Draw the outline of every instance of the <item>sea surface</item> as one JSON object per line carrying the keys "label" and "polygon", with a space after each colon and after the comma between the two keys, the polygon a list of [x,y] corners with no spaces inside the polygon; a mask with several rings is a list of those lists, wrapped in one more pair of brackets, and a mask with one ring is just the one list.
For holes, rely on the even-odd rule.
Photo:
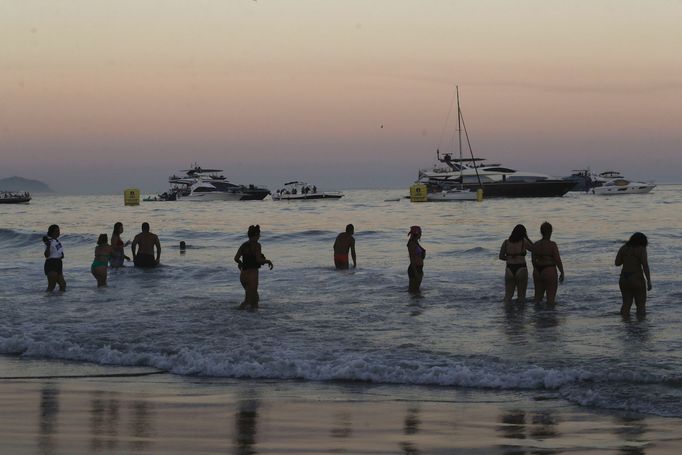
{"label": "sea surface", "polygon": [[[0,354],[25,359],[69,360],[106,366],[147,367],[182,376],[278,381],[355,382],[402,386],[431,397],[438,388],[474,391],[493,400],[512,392],[553,398],[592,409],[626,411],[649,415],[682,417],[682,279],[679,272],[682,264],[682,186],[663,185],[649,194],[605,198],[576,192],[561,198],[490,200],[475,202],[414,204],[400,198],[405,190],[351,190],[339,201],[144,202],[138,207],[124,207],[122,196],[38,196],[28,205],[0,205]],[[504,263],[497,258],[500,245],[518,222],[526,225],[532,240],[539,238],[539,225],[546,220],[552,222],[566,272],[555,310],[533,304],[504,306]],[[161,268],[139,271],[130,266],[109,273],[109,287],[98,289],[89,269],[97,236],[110,231],[117,220],[125,225],[124,239],[131,239],[146,220],[162,242]],[[614,259],[619,246],[635,231],[647,233],[653,285],[645,321],[622,321],[618,313],[621,302]],[[263,253],[276,265],[272,271],[262,268],[260,282],[261,307],[256,313],[235,310],[244,297],[233,257],[250,224],[261,224]],[[52,222],[61,226],[67,292],[46,294],[42,237]],[[423,227],[422,245],[427,250],[421,296],[407,294],[407,231],[414,223]],[[343,273],[333,269],[332,244],[347,223],[355,224],[358,268]],[[189,246],[184,254],[177,247],[182,240]]]}

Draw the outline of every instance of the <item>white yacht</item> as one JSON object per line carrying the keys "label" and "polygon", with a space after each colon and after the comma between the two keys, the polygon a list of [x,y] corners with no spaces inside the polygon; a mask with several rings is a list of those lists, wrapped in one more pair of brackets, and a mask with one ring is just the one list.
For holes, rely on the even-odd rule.
{"label": "white yacht", "polygon": [[603,185],[593,188],[594,194],[603,196],[614,195],[639,194],[645,194],[650,192],[656,185],[652,183],[640,182],[634,182],[621,177],[607,181]]}
{"label": "white yacht", "polygon": [[305,200],[328,199],[339,199],[344,196],[342,192],[319,192],[316,185],[309,185],[308,183],[300,181],[292,181],[284,184],[283,188],[279,189],[272,195],[272,199],[276,201]]}
{"label": "white yacht", "polygon": [[254,200],[261,200],[271,193],[265,188],[252,185],[247,186],[231,183],[220,173],[224,171],[220,169],[204,169],[195,164],[192,168],[180,171],[185,173],[184,177],[173,175],[169,177],[169,181],[173,186],[169,193],[179,200],[215,201],[213,200],[231,201]]}

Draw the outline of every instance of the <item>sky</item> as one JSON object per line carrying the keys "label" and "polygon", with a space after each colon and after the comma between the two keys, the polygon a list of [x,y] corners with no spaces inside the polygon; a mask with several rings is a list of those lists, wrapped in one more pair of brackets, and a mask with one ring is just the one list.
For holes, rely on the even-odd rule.
{"label": "sky", "polygon": [[150,193],[166,190],[168,176],[197,162],[200,166],[221,168],[231,182],[263,184],[274,190],[288,180],[305,180],[323,189],[406,188],[415,180],[419,169],[433,166],[436,149],[454,152],[455,116],[450,112],[455,86],[459,85],[462,109],[475,154],[510,167],[561,176],[588,166],[595,171],[617,170],[632,178],[682,183],[682,1],[456,0],[121,0],[105,2],[86,0],[0,0],[0,177],[19,176],[42,180],[58,191],[69,193],[117,193],[132,185]]}

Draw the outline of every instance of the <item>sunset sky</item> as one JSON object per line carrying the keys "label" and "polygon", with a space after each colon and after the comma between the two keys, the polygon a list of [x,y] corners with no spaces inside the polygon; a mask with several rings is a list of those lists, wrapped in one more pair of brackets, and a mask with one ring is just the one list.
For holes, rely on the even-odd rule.
{"label": "sunset sky", "polygon": [[118,192],[126,186],[137,186],[148,192],[167,189],[166,177],[196,161],[204,167],[221,167],[232,182],[264,184],[273,189],[289,179],[304,179],[323,188],[408,188],[421,168],[432,166],[436,148],[452,151],[453,118],[445,125],[456,83],[460,86],[463,112],[476,154],[511,167],[566,176],[573,169],[618,170],[633,178],[682,183],[682,1],[605,1],[313,0],[163,0],[71,1],[0,0],[0,178],[14,175],[40,179],[62,192]]}

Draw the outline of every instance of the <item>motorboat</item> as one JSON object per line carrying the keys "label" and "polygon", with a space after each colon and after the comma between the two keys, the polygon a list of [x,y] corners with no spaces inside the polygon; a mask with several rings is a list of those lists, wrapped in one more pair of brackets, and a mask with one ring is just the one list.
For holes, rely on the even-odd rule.
{"label": "motorboat", "polygon": [[645,194],[650,192],[656,185],[652,183],[640,182],[635,182],[622,178],[616,178],[608,181],[601,186],[593,188],[594,195],[608,196],[613,195],[640,194]]}
{"label": "motorboat", "polygon": [[574,187],[571,187],[569,191],[576,191],[587,192],[591,190],[595,185],[595,180],[593,175],[589,168],[585,169],[573,170],[571,176],[561,178],[566,181],[570,181],[574,183]]}
{"label": "motorboat", "polygon": [[454,158],[448,153],[441,156],[437,151],[437,159],[442,165],[437,165],[431,170],[420,170],[419,175],[420,181],[439,184],[445,187],[460,187],[474,191],[482,187],[485,198],[510,197],[559,197],[564,195],[574,186],[574,182],[563,180],[539,173],[516,170],[499,164],[487,164],[483,158]]}
{"label": "motorboat", "polygon": [[[442,154],[436,149],[436,158],[437,162],[432,169],[423,169],[419,171],[418,180],[429,187],[437,185],[447,191],[452,189],[467,190],[475,194],[478,189],[482,189],[485,198],[512,197],[559,197],[564,195],[574,186],[574,182],[566,181],[543,174],[516,170],[499,164],[487,163],[485,159],[474,156],[459,102],[459,92],[457,88],[457,100],[459,143],[459,158],[454,157],[450,152]],[[464,158],[462,154],[462,131],[464,132],[470,157]]]}
{"label": "motorboat", "polygon": [[186,174],[181,176],[173,175],[169,177],[169,181],[173,186],[169,191],[167,200],[173,200],[173,196],[178,200],[212,201],[217,200],[230,201],[261,200],[271,193],[267,188],[259,187],[252,184],[248,185],[235,184],[228,181],[222,173],[223,169],[204,169],[195,164],[192,168],[180,171]]}
{"label": "motorboat", "polygon": [[462,201],[477,201],[479,197],[478,191],[475,192],[468,189],[450,188],[452,189],[437,191],[429,191],[426,197],[428,202],[439,202]]}
{"label": "motorboat", "polygon": [[272,199],[276,201],[306,200],[329,199],[339,199],[344,196],[342,192],[319,192],[316,185],[309,185],[308,183],[300,181],[292,181],[284,184],[283,188],[279,189],[272,195]]}
{"label": "motorboat", "polygon": [[0,203],[7,204],[28,203],[32,199],[29,192],[5,191],[0,191]]}

